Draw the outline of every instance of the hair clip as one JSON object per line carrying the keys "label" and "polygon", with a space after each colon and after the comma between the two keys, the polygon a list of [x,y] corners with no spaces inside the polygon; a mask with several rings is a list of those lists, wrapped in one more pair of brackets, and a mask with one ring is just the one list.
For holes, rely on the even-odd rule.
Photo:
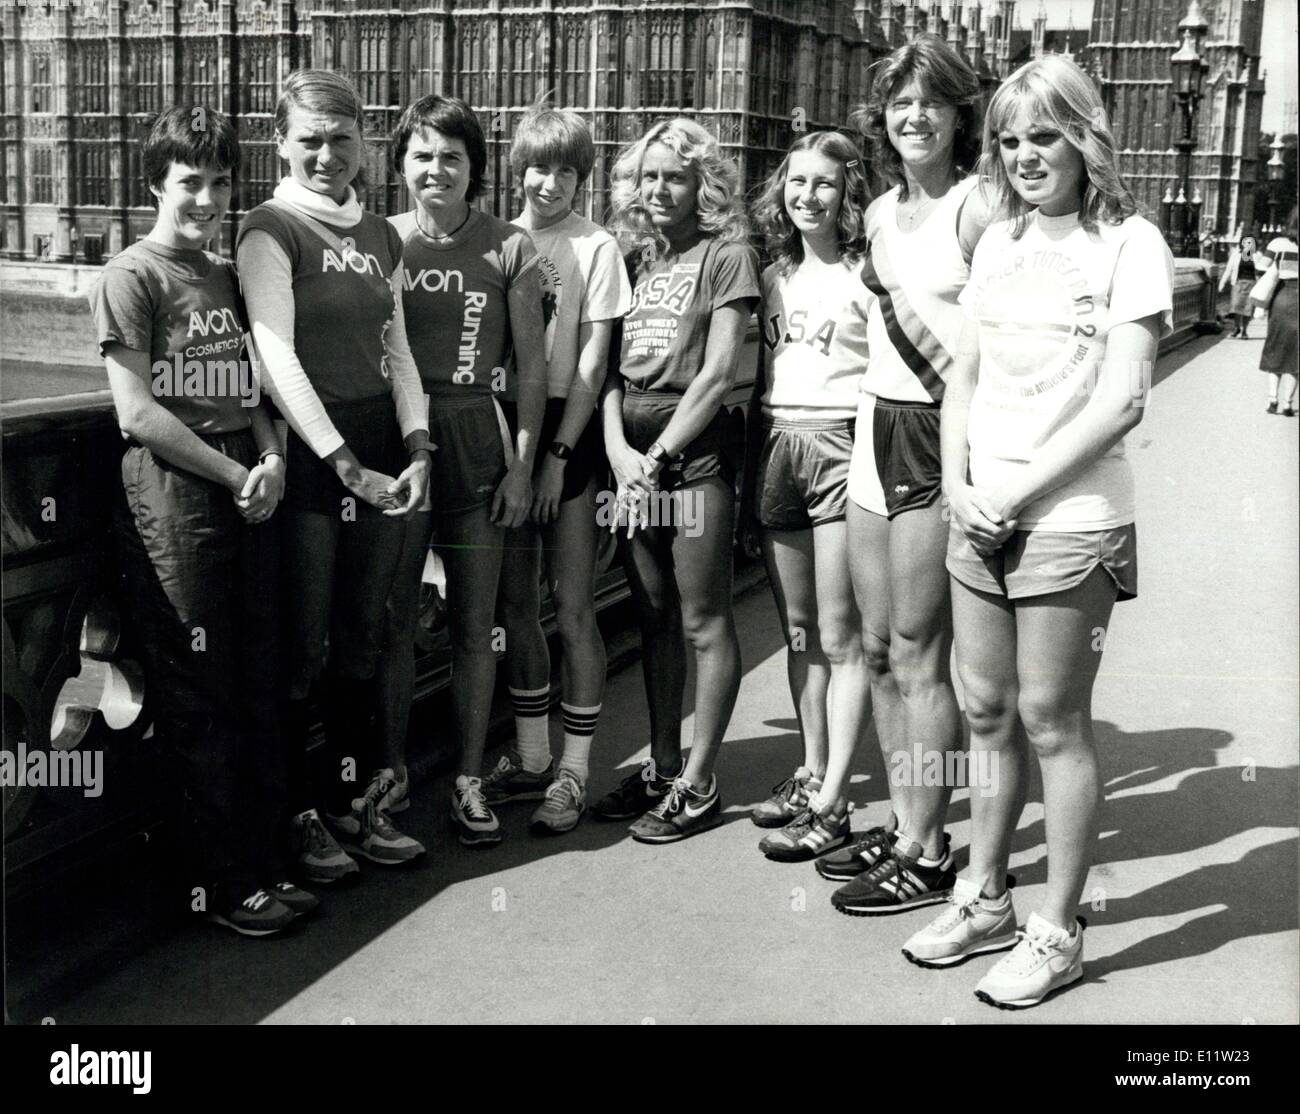
{"label": "hair clip", "polygon": [[853,159],[845,164],[846,168],[856,168],[859,164],[859,160]]}

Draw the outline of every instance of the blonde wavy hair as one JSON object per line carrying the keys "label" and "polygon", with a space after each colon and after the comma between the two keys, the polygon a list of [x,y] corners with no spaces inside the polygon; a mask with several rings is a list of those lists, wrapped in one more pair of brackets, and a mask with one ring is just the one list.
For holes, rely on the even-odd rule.
{"label": "blonde wavy hair", "polygon": [[641,201],[640,178],[645,153],[652,144],[664,144],[693,170],[698,180],[696,203],[697,224],[700,231],[723,241],[747,242],[749,227],[740,191],[739,171],[735,163],[724,155],[715,137],[693,120],[679,117],[658,123],[619,154],[611,173],[611,194],[607,228],[627,246],[652,238],[661,248],[667,249],[667,241],[651,222]]}
{"label": "blonde wavy hair", "polygon": [[990,181],[996,211],[1013,220],[1012,238],[1019,238],[1025,230],[1032,207],[1013,189],[1000,155],[998,133],[1013,124],[1022,113],[1035,123],[1052,126],[1079,152],[1084,163],[1086,182],[1080,201],[1080,222],[1089,233],[1095,234],[1100,223],[1117,224],[1137,212],[1137,205],[1120,174],[1114,140],[1099,93],[1091,79],[1074,63],[1059,55],[1046,55],[1022,65],[997,88],[985,117],[982,175]]}

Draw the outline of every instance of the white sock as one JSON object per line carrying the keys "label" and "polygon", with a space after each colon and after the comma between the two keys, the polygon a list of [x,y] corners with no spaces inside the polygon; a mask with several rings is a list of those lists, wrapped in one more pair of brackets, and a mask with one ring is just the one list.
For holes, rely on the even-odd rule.
{"label": "white sock", "polygon": [[550,693],[549,686],[534,690],[521,690],[510,687],[509,692],[514,712],[516,735],[516,746],[524,769],[533,773],[538,773],[546,769],[551,760],[549,738],[549,701]]}
{"label": "white sock", "polygon": [[570,770],[585,784],[589,775],[589,754],[596,725],[602,705],[579,707],[562,702],[561,706],[564,726],[564,743],[562,756],[557,768]]}

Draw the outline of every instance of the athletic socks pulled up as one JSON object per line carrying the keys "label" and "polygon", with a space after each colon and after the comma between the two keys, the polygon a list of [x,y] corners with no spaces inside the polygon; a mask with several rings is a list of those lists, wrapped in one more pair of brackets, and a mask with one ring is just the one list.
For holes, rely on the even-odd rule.
{"label": "athletic socks pulled up", "polygon": [[598,704],[590,707],[580,707],[561,702],[564,727],[564,747],[562,756],[558,764],[559,769],[569,769],[585,784],[589,775],[589,754],[594,733],[602,705]]}
{"label": "athletic socks pulled up", "polygon": [[539,773],[547,768],[551,760],[548,727],[550,691],[549,686],[533,690],[524,690],[510,687],[509,691],[514,713],[516,736],[516,747],[524,769],[531,773]]}

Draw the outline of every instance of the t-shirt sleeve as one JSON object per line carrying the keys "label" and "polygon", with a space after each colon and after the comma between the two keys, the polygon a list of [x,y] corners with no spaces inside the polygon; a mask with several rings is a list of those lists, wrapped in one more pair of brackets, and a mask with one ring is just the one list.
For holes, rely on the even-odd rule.
{"label": "t-shirt sleeve", "polygon": [[1119,250],[1110,289],[1109,326],[1135,321],[1157,313],[1161,316],[1160,336],[1165,336],[1172,332],[1172,298],[1175,272],[1172,254],[1154,225],[1144,220],[1135,223],[1132,231]]}
{"label": "t-shirt sleeve", "polygon": [[596,246],[586,280],[586,291],[580,315],[580,322],[603,321],[621,317],[628,312],[631,302],[631,290],[626,268],[618,250],[617,244],[611,239],[604,239]]}
{"label": "t-shirt sleeve", "polygon": [[710,278],[712,293],[710,305],[711,311],[734,300],[744,300],[752,312],[761,297],[757,255],[746,243],[727,242],[721,245],[714,256]]}
{"label": "t-shirt sleeve", "polygon": [[146,280],[130,262],[110,263],[88,296],[101,357],[110,343],[119,343],[128,348],[150,353],[152,349],[154,310],[153,299]]}
{"label": "t-shirt sleeve", "polygon": [[502,262],[506,288],[510,289],[537,264],[538,252],[530,235],[524,230],[509,226],[513,230],[506,238],[501,248]]}

